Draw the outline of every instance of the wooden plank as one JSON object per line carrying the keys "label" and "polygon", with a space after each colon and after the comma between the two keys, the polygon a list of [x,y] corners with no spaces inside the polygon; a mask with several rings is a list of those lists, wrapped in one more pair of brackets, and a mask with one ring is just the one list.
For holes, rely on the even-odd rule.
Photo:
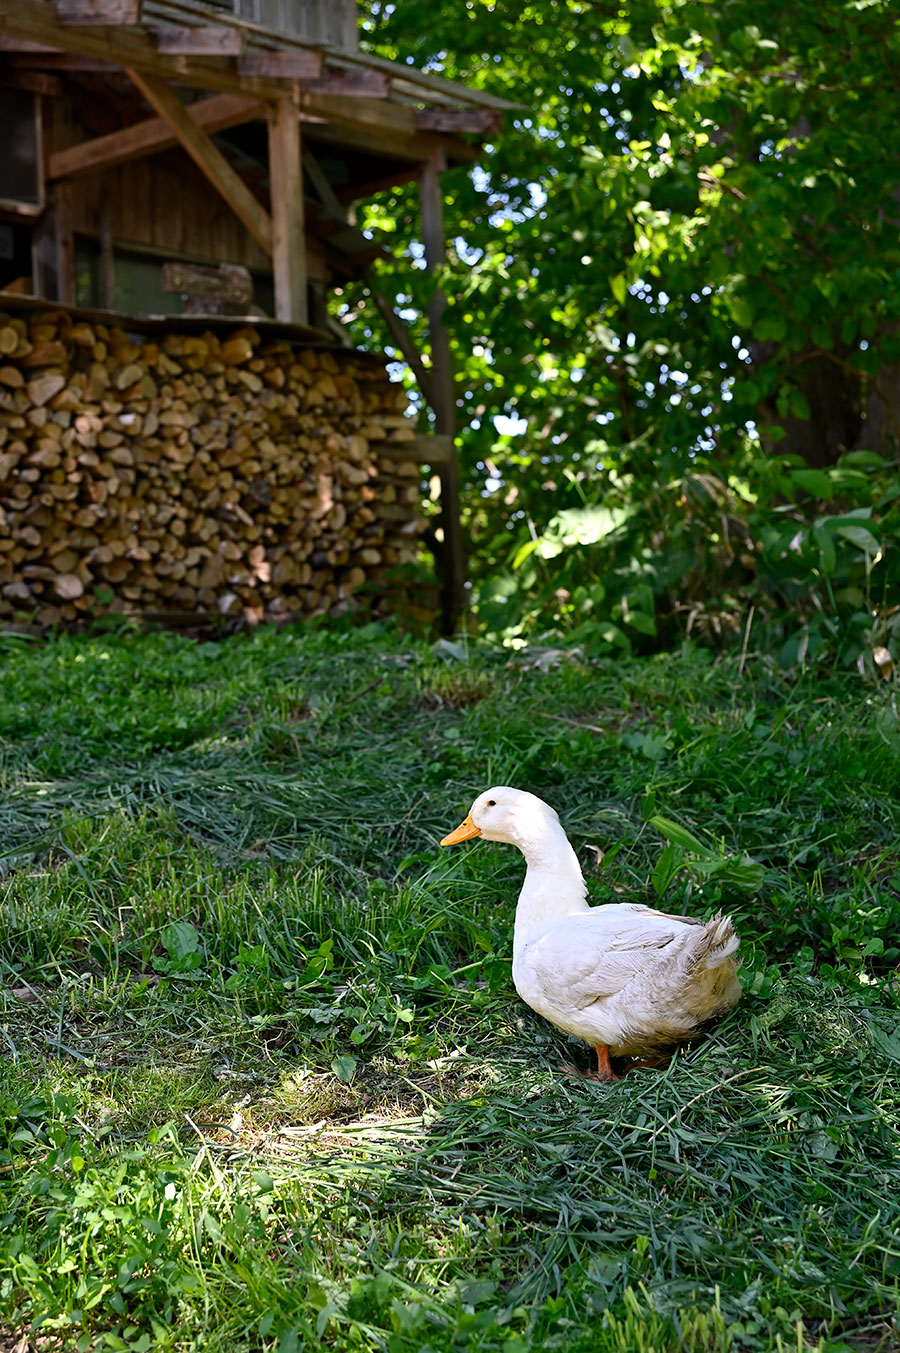
{"label": "wooden plank", "polygon": [[320,52],[301,50],[272,50],[252,49],[244,52],[239,61],[238,69],[242,76],[276,79],[302,80],[318,78],[322,67],[322,56]]}
{"label": "wooden plank", "polygon": [[173,91],[160,80],[134,70],[127,70],[129,77],[156,111],[169,125],[186,151],[254,237],[270,255],[273,248],[273,228],[272,219],[205,132],[194,121]]}
{"label": "wooden plank", "polygon": [[21,71],[13,69],[8,69],[3,72],[2,78],[4,86],[33,93],[45,97],[61,97],[63,90],[63,84],[57,77],[36,71]]}
{"label": "wooden plank", "polygon": [[326,71],[320,78],[304,82],[304,91],[310,94],[346,98],[358,98],[365,97],[386,98],[390,91],[390,82],[387,76],[380,72],[372,71],[351,71],[339,70]]}
{"label": "wooden plank", "polygon": [[56,186],[54,197],[54,210],[56,230],[56,251],[57,295],[60,302],[66,305],[74,305],[76,300],[74,238],[72,224],[71,197],[68,184],[62,183]]}
{"label": "wooden plank", "polygon": [[[458,460],[454,449],[450,457],[439,469],[441,489],[440,502],[440,521],[443,537],[441,571],[442,621],[445,632],[453,632],[459,616],[467,604],[465,555],[460,514],[460,493]],[[449,438],[452,444],[456,431],[456,396],[449,335],[443,321],[446,299],[438,287],[427,309],[431,352],[432,407],[435,417],[434,432]],[[446,258],[440,174],[446,163],[439,151],[423,164],[418,184],[426,268],[431,273],[442,266]]]}
{"label": "wooden plank", "polygon": [[282,100],[269,112],[269,160],[273,234],[272,248],[276,319],[305,324],[308,318],[306,251],[302,174],[302,153],[298,105],[295,97]]}
{"label": "wooden plank", "polygon": [[417,434],[413,440],[399,443],[378,442],[372,444],[372,449],[377,455],[395,459],[411,460],[437,468],[451,463],[455,456],[454,440],[449,436],[433,434]]}
{"label": "wooden plank", "polygon": [[501,114],[495,110],[485,109],[418,109],[415,113],[415,123],[418,130],[450,134],[495,135],[500,131]]}
{"label": "wooden plank", "polygon": [[[49,158],[47,170],[49,179],[66,178],[110,168],[129,160],[168,149],[180,143],[169,123],[161,118],[151,118],[118,132],[105,135],[52,154]],[[188,105],[185,110],[197,126],[210,133],[243,123],[265,115],[265,105],[253,100],[230,94],[222,94]]]}
{"label": "wooden plank", "polygon": [[101,265],[100,272],[101,294],[101,303],[104,308],[111,311],[114,307],[115,297],[115,268],[113,239],[108,215],[104,215],[100,221],[100,255]]}
{"label": "wooden plank", "polygon": [[200,55],[236,57],[240,56],[244,47],[244,34],[238,29],[211,25],[196,27],[154,27],[150,32],[158,51],[163,54],[196,56]]}
{"label": "wooden plank", "polygon": [[57,0],[56,12],[61,24],[114,26],[121,25],[137,25],[140,21],[140,0]]}
{"label": "wooden plank", "polygon": [[6,33],[0,32],[0,52],[18,54],[54,54],[58,52],[58,48]]}
{"label": "wooden plank", "polygon": [[[217,269],[207,265],[199,265],[179,260],[168,260],[162,266],[162,282],[164,291],[188,295],[190,301],[203,301],[207,307],[192,309],[188,313],[205,313],[246,315],[253,306],[253,283],[249,269],[241,265],[220,263]],[[212,308],[210,301],[222,308]]]}

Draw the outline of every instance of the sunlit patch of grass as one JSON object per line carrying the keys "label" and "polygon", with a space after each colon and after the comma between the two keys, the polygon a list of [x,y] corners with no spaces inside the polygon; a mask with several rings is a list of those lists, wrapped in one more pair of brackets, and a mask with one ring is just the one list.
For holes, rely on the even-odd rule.
{"label": "sunlit patch of grass", "polygon": [[[547,671],[494,652],[428,646],[372,628],[356,632],[261,631],[212,645],[132,631],[10,647],[1,673],[0,920],[0,1310],[4,1324],[83,1350],[342,1350],[608,1353],[795,1349],[838,1353],[897,1341],[900,1014],[895,979],[900,928],[900,749],[889,691],[848,679],[788,684],[763,663],[714,664],[701,652],[596,666],[568,656]],[[743,936],[745,997],[724,1025],[662,1072],[636,1072],[606,1087],[563,1071],[590,1066],[589,1050],[555,1032],[519,1002],[511,985],[511,933],[522,859],[498,844],[442,853],[436,843],[489,783],[518,783],[553,802],[580,853],[594,901],[657,900],[670,911],[733,911]],[[727,871],[705,875],[688,856],[657,897],[652,879],[665,843],[650,820],[673,817],[728,862],[748,855],[765,869],[760,892],[740,891]]]}

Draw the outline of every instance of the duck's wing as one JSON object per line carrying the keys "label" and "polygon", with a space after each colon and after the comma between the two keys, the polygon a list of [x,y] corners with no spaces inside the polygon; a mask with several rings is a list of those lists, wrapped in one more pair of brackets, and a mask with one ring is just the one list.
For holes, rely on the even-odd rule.
{"label": "duck's wing", "polygon": [[567,1001],[579,1009],[619,992],[637,975],[651,966],[694,925],[692,919],[670,916],[640,905],[612,904],[567,917],[544,932],[528,945],[528,961],[539,981],[549,989],[564,989]]}

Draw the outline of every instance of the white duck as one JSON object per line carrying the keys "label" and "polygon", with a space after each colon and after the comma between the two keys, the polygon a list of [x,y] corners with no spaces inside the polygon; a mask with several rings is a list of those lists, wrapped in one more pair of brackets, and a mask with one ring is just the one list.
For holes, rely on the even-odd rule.
{"label": "white duck", "polygon": [[740,999],[738,939],[730,919],[719,915],[708,921],[665,914],[639,904],[588,905],[580,865],[553,808],[531,793],[501,785],[478,796],[463,823],[440,842],[445,846],[478,837],[515,844],[525,856],[528,867],[516,910],[512,971],[515,988],[523,1000],[555,1026],[593,1045],[598,1057],[597,1079],[615,1080],[609,1056],[656,1058],[698,1034],[706,1024],[723,1016]]}

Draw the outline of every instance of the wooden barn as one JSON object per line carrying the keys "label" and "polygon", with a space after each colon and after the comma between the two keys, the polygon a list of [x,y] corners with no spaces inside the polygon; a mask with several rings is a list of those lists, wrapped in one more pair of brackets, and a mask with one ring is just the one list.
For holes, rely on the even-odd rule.
{"label": "wooden barn", "polygon": [[[7,517],[0,574],[10,608],[67,617],[115,591],[115,609],[137,609],[145,600],[141,581],[180,548],[179,588],[166,583],[156,601],[185,609],[218,605],[225,594],[259,614],[277,594],[272,569],[309,575],[314,612],[337,606],[377,545],[345,547],[311,536],[303,512],[338,521],[344,509],[339,471],[311,509],[309,484],[330,477],[321,456],[332,435],[331,461],[355,467],[377,500],[380,453],[431,466],[441,479],[441,571],[445,619],[463,603],[464,567],[458,515],[453,379],[439,291],[430,303],[428,354],[418,354],[402,321],[379,299],[395,343],[405,354],[434,413],[434,436],[418,439],[389,391],[373,403],[372,359],[347,351],[329,309],[330,292],[364,273],[384,247],[354,225],[354,203],[392,185],[418,183],[426,267],[434,271],[445,258],[440,174],[476,158],[481,144],[498,133],[505,101],[360,51],[354,0],[3,0],[0,29],[0,359],[0,506]],[[216,529],[202,540],[191,501],[181,535],[144,539],[137,528],[153,465],[173,461],[173,447],[158,430],[165,414],[181,439],[174,461],[206,491],[217,470],[241,474],[234,396],[238,387],[255,417],[254,392],[271,415],[265,426],[270,465],[282,468],[292,445],[303,452],[288,516],[295,533],[259,515],[268,490],[231,492],[250,541]],[[93,501],[105,451],[118,454],[120,484],[99,515]],[[157,353],[182,369],[192,342],[195,371],[203,367],[201,341],[210,367],[191,394],[182,389],[185,373],[157,369]],[[330,427],[302,372],[321,372],[327,407],[336,380],[339,415]],[[232,418],[205,442],[192,430],[210,427],[228,400]],[[248,485],[262,473],[259,436],[248,448]],[[271,574],[269,594],[260,598],[248,553]],[[112,398],[97,390],[97,362],[106,364]],[[53,492],[55,480],[80,486],[69,499]],[[21,540],[23,514],[31,511],[29,544]],[[330,557],[330,580],[311,561]],[[220,555],[242,552],[231,573]],[[295,372],[287,394],[279,370]]]}

